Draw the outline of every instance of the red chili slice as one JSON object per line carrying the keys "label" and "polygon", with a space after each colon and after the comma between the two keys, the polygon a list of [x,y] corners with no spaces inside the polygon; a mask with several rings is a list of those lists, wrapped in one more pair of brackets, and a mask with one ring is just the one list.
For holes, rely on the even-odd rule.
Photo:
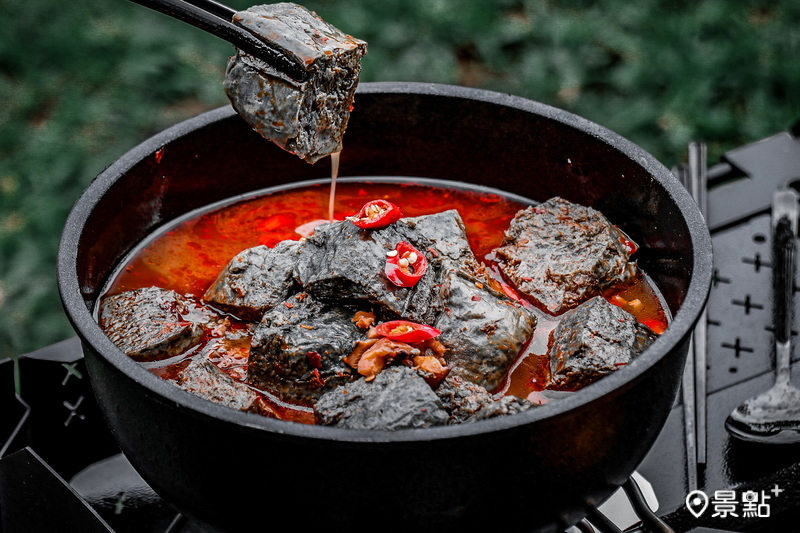
{"label": "red chili slice", "polygon": [[400,287],[413,287],[423,276],[427,268],[427,260],[424,254],[419,251],[412,245],[404,241],[400,241],[392,251],[388,252],[385,267],[385,273],[387,277],[391,282]]}
{"label": "red chili slice", "polygon": [[426,325],[404,320],[395,320],[379,324],[375,329],[378,334],[389,339],[404,342],[419,342],[430,339],[437,336],[441,333],[438,329]]}
{"label": "red chili slice", "polygon": [[619,228],[615,226],[620,235],[619,237],[619,241],[625,248],[629,256],[634,254],[638,250],[639,246],[626,234]]}
{"label": "red chili slice", "polygon": [[395,222],[404,216],[398,206],[382,199],[378,199],[369,202],[364,205],[356,216],[346,218],[359,228],[368,229],[377,229],[385,227]]}

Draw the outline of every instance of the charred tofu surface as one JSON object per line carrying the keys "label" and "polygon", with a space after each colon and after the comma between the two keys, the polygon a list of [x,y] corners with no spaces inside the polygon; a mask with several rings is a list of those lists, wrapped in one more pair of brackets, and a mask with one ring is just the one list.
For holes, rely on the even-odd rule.
{"label": "charred tofu surface", "polygon": [[99,312],[99,324],[109,338],[130,357],[138,361],[151,361],[165,359],[179,354],[200,343],[204,332],[203,323],[210,321],[209,313],[190,298],[185,297],[170,290],[150,287],[115,295],[104,299]]}
{"label": "charred tofu surface", "polygon": [[590,207],[581,206],[556,197],[542,204],[525,209],[515,217],[506,233],[505,244],[496,250],[498,264],[503,272],[524,295],[551,313],[559,314],[590,298],[601,294],[603,290],[617,282],[624,281],[635,274],[635,265],[628,260],[634,248],[631,241],[602,214]]}
{"label": "charred tofu surface", "polygon": [[621,308],[610,303],[602,297],[595,297],[565,313],[554,332],[550,352],[550,364],[552,376],[552,386],[560,388],[576,389],[587,385],[629,363],[656,339],[656,335],[648,327],[637,322],[635,317]]}
{"label": "charred tofu surface", "polygon": [[361,59],[366,53],[367,43],[346,34],[305,8],[294,3],[277,3],[255,6],[235,14],[233,21],[299,65],[308,74],[305,81],[295,80],[248,53],[238,51],[229,61],[223,86],[234,108],[245,121],[263,137],[310,163],[342,149],[342,139],[348,123],[361,68]]}
{"label": "charred tofu surface", "polygon": [[397,429],[472,422],[518,413],[570,394],[630,364],[653,343],[669,321],[664,309],[657,308],[661,321],[652,321],[642,309],[660,305],[658,295],[631,258],[637,246],[598,211],[556,197],[536,206],[521,208],[508,216],[493,243],[476,253],[469,227],[457,208],[413,216],[401,216],[397,206],[384,201],[378,209],[362,209],[361,214],[317,225],[311,235],[249,247],[228,258],[209,285],[199,294],[182,294],[167,288],[149,287],[114,293],[102,299],[98,314],[101,327],[123,352],[188,392],[232,408],[294,421],[362,429]]}

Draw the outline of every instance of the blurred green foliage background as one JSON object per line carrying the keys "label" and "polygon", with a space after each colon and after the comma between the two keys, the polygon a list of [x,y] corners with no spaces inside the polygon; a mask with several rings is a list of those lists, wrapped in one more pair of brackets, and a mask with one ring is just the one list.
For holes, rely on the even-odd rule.
{"label": "blurred green foliage background", "polygon": [[[563,108],[608,127],[647,149],[669,167],[682,162],[689,141],[705,140],[712,163],[727,150],[790,128],[800,117],[800,3],[791,0],[751,1],[702,0],[674,2],[613,0],[556,2],[539,0],[309,0],[303,4],[343,30],[369,42],[361,81],[405,80],[467,85],[516,94]],[[70,207],[94,176],[131,147],[165,127],[203,111],[228,103],[220,85],[231,46],[194,28],[126,0],[74,0],[66,4],[51,0],[3,0],[0,4],[0,190],[0,357],[23,353],[74,335],[63,313],[56,288],[56,251],[61,229]],[[228,0],[230,6],[242,10],[253,3],[246,0]]]}

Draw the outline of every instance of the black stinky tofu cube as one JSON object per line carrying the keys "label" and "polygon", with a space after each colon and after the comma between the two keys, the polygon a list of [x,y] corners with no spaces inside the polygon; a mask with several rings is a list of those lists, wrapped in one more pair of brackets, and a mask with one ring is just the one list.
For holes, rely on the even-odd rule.
{"label": "black stinky tofu cube", "polygon": [[294,80],[253,56],[239,50],[228,63],[224,88],[234,108],[256,132],[284,149],[311,163],[329,154],[342,151],[342,139],[348,123],[361,68],[360,60],[366,52],[367,43],[344,33],[305,8],[294,3],[277,3],[255,6],[237,13],[233,19],[234,24],[241,26],[301,66],[309,76],[306,81]]}

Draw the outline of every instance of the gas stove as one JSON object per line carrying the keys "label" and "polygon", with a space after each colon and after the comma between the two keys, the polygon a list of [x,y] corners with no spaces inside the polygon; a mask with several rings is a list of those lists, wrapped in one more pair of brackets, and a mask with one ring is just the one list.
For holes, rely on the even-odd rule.
{"label": "gas stove", "polygon": [[[800,141],[792,134],[782,133],[725,153],[719,162],[708,168],[707,221],[712,233],[715,271],[707,310],[706,443],[707,455],[694,476],[688,473],[683,404],[680,395],[655,445],[625,486],[570,532],[674,532],[679,533],[800,531],[800,445],[770,445],[747,443],[731,438],[723,427],[726,416],[742,401],[769,388],[773,382],[771,321],[770,200],[775,188],[800,185]],[[3,409],[0,425],[0,533],[60,531],[131,533],[221,533],[215,528],[183,515],[161,498],[139,477],[119,450],[102,419],[90,387],[78,339],[72,338],[13,360],[0,361],[0,393]]]}

